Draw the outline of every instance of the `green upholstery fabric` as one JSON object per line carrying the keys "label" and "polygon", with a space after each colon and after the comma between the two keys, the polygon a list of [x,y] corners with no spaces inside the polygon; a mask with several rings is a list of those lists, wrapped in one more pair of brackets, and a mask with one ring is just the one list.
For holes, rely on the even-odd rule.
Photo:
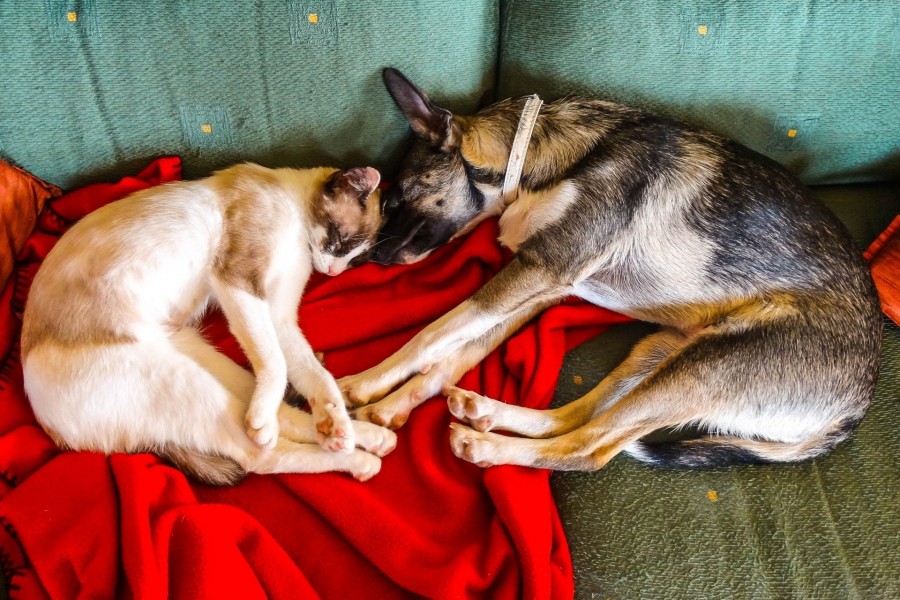
{"label": "green upholstery fabric", "polygon": [[328,0],[294,0],[277,2],[151,1],[136,3],[87,0],[48,0],[36,3],[0,2],[0,71],[4,87],[0,99],[0,154],[39,176],[64,188],[132,173],[161,153],[182,155],[188,177],[243,160],[255,160],[268,166],[365,163],[384,168],[397,162],[408,128],[381,83],[381,69],[398,65],[442,101],[461,111],[471,111],[494,83],[499,11],[496,0],[468,0],[465,7],[441,0],[391,0],[375,3]]}
{"label": "green upholstery fabric", "polygon": [[[550,479],[563,519],[575,569],[577,598],[663,600],[721,598],[846,600],[900,598],[900,467],[900,328],[887,322],[881,372],[875,400],[854,436],[827,456],[806,464],[740,467],[694,472],[667,471],[649,468],[622,454],[597,473],[554,473]],[[555,406],[582,396],[625,357],[633,343],[655,329],[649,324],[633,323],[615,328],[570,352],[562,371]],[[867,245],[900,210],[900,189],[896,186],[839,186],[815,190],[850,228],[859,245]],[[573,383],[574,376],[581,376],[581,386]]]}
{"label": "green upholstery fabric", "polygon": [[850,2],[839,0],[772,0],[671,2],[667,0],[624,2],[614,0],[507,0],[503,1],[499,95],[510,96],[536,92],[550,98],[576,92],[636,106],[698,124],[739,141],[787,165],[809,183],[875,180],[897,177],[900,168],[900,4],[893,0]]}

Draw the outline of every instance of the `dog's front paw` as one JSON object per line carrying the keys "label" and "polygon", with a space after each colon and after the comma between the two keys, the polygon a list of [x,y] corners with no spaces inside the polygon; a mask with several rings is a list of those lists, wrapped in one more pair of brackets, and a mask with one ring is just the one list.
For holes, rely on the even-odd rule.
{"label": "dog's front paw", "polygon": [[363,406],[354,410],[353,415],[357,420],[392,429],[396,429],[402,427],[409,418],[410,408],[398,402],[387,399],[380,402]]}
{"label": "dog's front paw", "polygon": [[455,386],[448,386],[444,389],[444,393],[447,397],[448,407],[452,415],[461,421],[469,423],[476,430],[482,432],[490,431],[494,425],[494,405],[495,401],[470,391],[463,390]]}
{"label": "dog's front paw", "polygon": [[343,377],[337,381],[337,385],[343,394],[348,407],[360,407],[378,401],[392,389],[388,386],[380,385],[377,377],[370,374],[371,370],[359,374]]}
{"label": "dog's front paw", "polygon": [[327,450],[339,453],[349,453],[353,451],[355,443],[352,423],[344,407],[332,401],[314,402],[313,411],[313,418],[316,430],[316,439],[318,444]]}
{"label": "dog's front paw", "polygon": [[278,420],[278,415],[256,410],[251,406],[245,416],[245,424],[248,435],[253,442],[262,448],[270,450],[274,448],[278,440],[280,430]]}
{"label": "dog's front paw", "polygon": [[450,445],[453,453],[458,457],[481,467],[488,467],[497,464],[495,460],[497,451],[496,446],[490,438],[493,434],[479,432],[458,423],[451,423]]}

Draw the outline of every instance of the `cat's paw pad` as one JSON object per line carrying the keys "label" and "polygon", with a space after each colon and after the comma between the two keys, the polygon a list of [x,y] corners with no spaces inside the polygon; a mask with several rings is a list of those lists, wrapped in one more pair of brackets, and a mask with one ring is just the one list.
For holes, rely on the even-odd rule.
{"label": "cat's paw pad", "polygon": [[353,451],[355,444],[352,422],[344,409],[331,402],[325,402],[321,412],[314,410],[315,425],[317,442],[324,448],[332,452],[341,453],[349,453]]}
{"label": "cat's paw pad", "polygon": [[493,405],[495,401],[470,391],[463,390],[455,386],[447,386],[444,390],[447,400],[449,410],[453,416],[462,421],[471,424],[475,430],[483,432],[489,431],[494,426],[493,411]]}
{"label": "cat's paw pad", "polygon": [[482,433],[460,424],[454,423],[451,426],[450,442],[452,451],[457,457],[482,467],[489,467],[497,463],[492,459],[496,454],[496,448],[493,442],[488,438],[489,434]]}
{"label": "cat's paw pad", "polygon": [[273,417],[258,415],[248,412],[245,418],[245,422],[247,433],[250,438],[255,444],[264,449],[273,449],[277,442],[280,430],[277,415]]}
{"label": "cat's paw pad", "polygon": [[380,472],[381,466],[381,459],[373,454],[360,451],[354,457],[354,463],[349,470],[354,478],[362,482],[370,479]]}

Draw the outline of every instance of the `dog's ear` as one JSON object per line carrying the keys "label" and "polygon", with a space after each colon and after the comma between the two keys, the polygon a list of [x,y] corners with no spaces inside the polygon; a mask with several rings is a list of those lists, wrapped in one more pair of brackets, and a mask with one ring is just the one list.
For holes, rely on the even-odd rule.
{"label": "dog's ear", "polygon": [[411,82],[398,70],[391,68],[386,68],[383,72],[383,80],[391,96],[406,118],[415,134],[432,146],[445,151],[449,151],[458,147],[461,136],[459,126],[454,120],[451,112],[441,107],[435,105],[428,99],[427,95]]}

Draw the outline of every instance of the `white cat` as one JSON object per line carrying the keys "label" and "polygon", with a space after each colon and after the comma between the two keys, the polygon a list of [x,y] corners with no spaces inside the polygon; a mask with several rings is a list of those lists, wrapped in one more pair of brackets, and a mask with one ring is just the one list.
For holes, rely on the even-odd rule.
{"label": "white cat", "polygon": [[[337,275],[372,245],[381,224],[379,174],[373,168],[269,169],[250,163],[229,168],[203,180],[173,183],[139,192],[87,215],[61,238],[36,275],[26,306],[21,343],[26,391],[38,420],[60,447],[103,452],[156,452],[202,481],[221,484],[236,482],[244,473],[348,471],[362,481],[379,472],[380,458],[395,448],[396,436],[385,428],[350,420],[340,391],[331,375],[315,357],[297,324],[297,306],[311,270]],[[212,301],[220,306],[252,365],[255,377],[205,342],[195,326]],[[310,401],[312,415],[283,403],[287,382]]]}

